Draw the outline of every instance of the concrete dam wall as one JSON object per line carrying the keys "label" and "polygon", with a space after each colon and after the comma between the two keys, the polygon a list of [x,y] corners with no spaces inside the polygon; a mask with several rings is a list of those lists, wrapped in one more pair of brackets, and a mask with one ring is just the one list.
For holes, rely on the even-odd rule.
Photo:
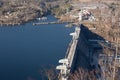
{"label": "concrete dam wall", "polygon": [[[97,42],[90,42],[90,40],[105,40],[103,38],[96,34],[92,32],[87,28],[83,25],[81,25],[80,32],[77,45],[74,57],[73,62],[71,69],[71,72],[73,72],[79,68],[88,69],[89,69],[89,70],[93,68],[91,65],[91,64],[96,65],[98,65],[98,60],[94,59],[94,57],[93,56],[97,54],[95,54],[97,50],[102,50],[102,46]],[[98,53],[97,55],[99,55]]]}
{"label": "concrete dam wall", "polygon": [[100,55],[96,52],[101,50],[102,52],[102,47],[99,43],[99,41],[104,41],[104,39],[98,35],[89,30],[88,28],[83,25],[79,25],[81,26],[75,28],[75,32],[74,32],[69,35],[72,35],[72,39],[69,45],[66,53],[65,58],[59,60],[59,63],[61,63],[61,65],[57,66],[56,69],[60,70],[60,74],[59,76],[60,80],[68,80],[69,76],[67,75],[70,73],[72,73],[80,68],[84,69],[85,70],[91,70],[97,68],[99,66],[98,62],[98,58],[96,58]]}
{"label": "concrete dam wall", "polygon": [[74,58],[73,60],[75,60],[73,62],[71,71],[73,72],[75,70],[79,67],[88,68],[89,66],[89,62],[87,61],[89,61],[87,56],[89,55],[89,47],[87,43],[86,37],[85,37],[83,32],[81,28],[80,35],[79,36],[77,45]]}

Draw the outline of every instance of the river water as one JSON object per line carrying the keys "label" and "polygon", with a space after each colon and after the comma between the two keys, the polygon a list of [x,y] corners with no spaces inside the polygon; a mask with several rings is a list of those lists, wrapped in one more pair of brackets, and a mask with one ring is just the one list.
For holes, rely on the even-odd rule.
{"label": "river water", "polygon": [[[6,26],[0,27],[0,80],[40,80],[41,78],[39,71],[41,70],[41,66],[45,66],[54,65],[54,66],[58,65],[58,60],[64,57],[69,43],[71,39],[71,38],[69,35],[69,33],[74,31],[74,28],[67,28],[66,29],[65,24],[62,24],[46,25],[32,26],[32,24],[33,22],[37,22],[39,21],[35,21],[31,22],[18,26],[11,27],[13,26]],[[52,16],[48,16],[48,21],[56,21],[56,19]]]}

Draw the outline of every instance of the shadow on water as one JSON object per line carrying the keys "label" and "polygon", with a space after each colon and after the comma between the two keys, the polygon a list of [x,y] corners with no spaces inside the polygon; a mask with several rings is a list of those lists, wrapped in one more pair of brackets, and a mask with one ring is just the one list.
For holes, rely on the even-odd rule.
{"label": "shadow on water", "polygon": [[96,67],[100,67],[98,64],[98,57],[101,52],[102,52],[103,48],[101,44],[99,43],[101,42],[105,42],[105,39],[104,38],[100,36],[95,33],[94,33],[87,28],[86,26],[82,25],[81,26],[81,30],[79,36],[78,42],[76,50],[75,62],[74,65],[75,63],[74,71],[78,69],[79,68],[81,68],[85,70],[92,70],[96,68]]}

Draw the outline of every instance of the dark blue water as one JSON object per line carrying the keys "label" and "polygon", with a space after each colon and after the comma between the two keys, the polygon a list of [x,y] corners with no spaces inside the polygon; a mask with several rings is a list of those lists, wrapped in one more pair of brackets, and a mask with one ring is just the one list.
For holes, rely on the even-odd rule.
{"label": "dark blue water", "polygon": [[[73,28],[66,28],[64,24],[47,25],[33,26],[32,25],[33,22],[30,22],[23,25],[17,26],[12,27],[12,26],[7,27],[7,26],[0,27],[0,80],[33,80],[33,79],[30,79],[31,77],[35,79],[34,80],[37,80],[40,79],[39,71],[42,69],[40,67],[44,65],[46,66],[50,65],[54,65],[54,66],[58,65],[58,60],[64,57],[67,49],[67,47],[71,39],[71,38],[69,35],[69,33],[73,31]],[[56,20],[54,17],[50,16],[47,18],[51,21],[55,21]],[[33,21],[36,22],[38,21]]]}

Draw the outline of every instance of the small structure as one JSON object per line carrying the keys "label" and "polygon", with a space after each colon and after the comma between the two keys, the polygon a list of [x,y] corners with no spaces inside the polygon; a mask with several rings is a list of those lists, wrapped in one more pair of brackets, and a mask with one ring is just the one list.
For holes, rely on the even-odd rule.
{"label": "small structure", "polygon": [[87,11],[89,10],[84,9],[80,11],[79,14],[79,19],[78,20],[80,21],[85,20],[94,21],[95,19],[91,12]]}
{"label": "small structure", "polygon": [[47,20],[47,17],[42,17],[40,18],[35,18],[38,20]]}
{"label": "small structure", "polygon": [[61,80],[67,80],[68,77],[67,76],[68,72],[67,74],[68,70],[67,72],[68,68],[68,59],[61,59],[60,58],[59,63],[62,63],[62,65],[57,66],[56,69],[60,70],[60,76]]}
{"label": "small structure", "polygon": [[82,9],[78,12],[80,13],[75,14],[75,13],[70,15],[71,17],[78,18],[79,23],[80,22],[86,20],[91,21],[95,21],[95,18],[91,12],[90,12],[86,9]]}

